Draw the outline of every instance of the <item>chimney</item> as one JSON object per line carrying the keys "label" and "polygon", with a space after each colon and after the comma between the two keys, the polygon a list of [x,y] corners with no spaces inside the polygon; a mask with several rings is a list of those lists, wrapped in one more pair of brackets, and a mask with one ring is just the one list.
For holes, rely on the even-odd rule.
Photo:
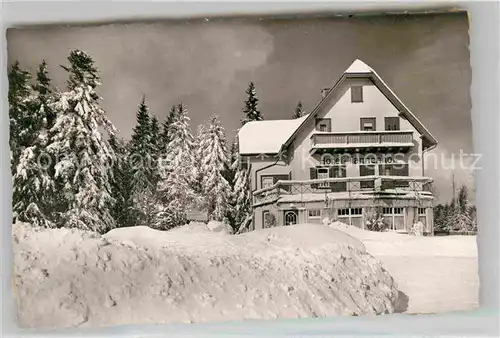
{"label": "chimney", "polygon": [[324,98],[330,89],[331,88],[324,88],[320,90],[322,91],[321,92],[322,98]]}

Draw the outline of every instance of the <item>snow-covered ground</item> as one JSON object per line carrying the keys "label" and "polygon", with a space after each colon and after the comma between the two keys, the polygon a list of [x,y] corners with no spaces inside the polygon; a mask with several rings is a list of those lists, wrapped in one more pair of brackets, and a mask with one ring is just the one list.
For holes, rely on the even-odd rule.
{"label": "snow-covered ground", "polygon": [[407,309],[399,309],[409,313],[438,313],[452,311],[470,310],[478,307],[478,300],[479,284],[476,236],[447,236],[419,237],[393,232],[376,232],[366,231],[339,223],[334,223],[330,227],[343,231],[360,240],[364,243],[367,251],[382,261],[383,265],[395,279],[399,290],[408,297]]}
{"label": "snow-covered ground", "polygon": [[192,224],[166,232],[140,227],[116,229],[103,236],[97,234],[67,229],[38,230],[23,224],[14,224],[14,280],[18,302],[19,323],[24,327],[98,326],[128,324],[219,321],[349,315],[394,313],[399,294],[393,279],[377,260],[365,252],[365,247],[360,241],[341,231],[320,225],[308,224],[270,229],[233,236],[216,226],[210,228],[200,223]]}

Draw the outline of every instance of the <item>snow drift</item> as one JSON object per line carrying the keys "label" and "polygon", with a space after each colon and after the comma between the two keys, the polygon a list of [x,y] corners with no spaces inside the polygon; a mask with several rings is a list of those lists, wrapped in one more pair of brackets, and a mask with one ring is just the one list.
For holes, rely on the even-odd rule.
{"label": "snow drift", "polygon": [[14,238],[15,282],[19,322],[24,327],[56,327],[185,322],[194,322],[375,314],[393,313],[398,295],[394,280],[378,261],[366,252],[362,243],[345,233],[322,225],[307,224],[263,230],[235,236],[220,232],[212,232],[205,224],[193,223],[186,226],[163,232],[144,227],[122,228],[113,230],[104,236],[72,229],[37,229],[24,224],[13,225]]}

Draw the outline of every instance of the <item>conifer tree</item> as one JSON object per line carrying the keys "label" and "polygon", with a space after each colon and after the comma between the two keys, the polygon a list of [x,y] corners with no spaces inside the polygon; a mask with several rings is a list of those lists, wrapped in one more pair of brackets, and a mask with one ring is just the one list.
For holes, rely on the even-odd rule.
{"label": "conifer tree", "polygon": [[162,179],[159,186],[159,192],[162,204],[161,210],[157,213],[155,224],[155,228],[166,229],[185,224],[186,220],[186,214],[198,200],[193,188],[196,175],[194,151],[194,140],[189,128],[189,121],[188,112],[186,108],[183,104],[179,104],[174,115],[168,131],[170,141],[167,146],[168,150],[166,155],[165,166],[162,171]]}
{"label": "conifer tree", "polygon": [[136,125],[133,129],[130,145],[131,154],[129,159],[132,167],[132,182],[134,193],[139,193],[151,187],[152,183],[152,177],[151,168],[152,164],[151,151],[151,119],[144,95],[143,97],[136,114]]}
{"label": "conifer tree", "polygon": [[232,165],[238,160],[239,154],[238,144],[235,139],[231,145],[229,157],[223,175],[229,186],[229,190],[227,198],[227,202],[225,220],[232,228],[235,234],[239,227],[236,223],[236,202],[235,186],[236,174],[239,168],[233,170]]}
{"label": "conifer tree", "polygon": [[[246,226],[251,215],[251,208],[252,198],[250,186],[250,168],[245,166],[242,162],[243,160],[239,152],[238,155],[232,164],[231,168],[235,174],[234,175],[234,186],[232,192],[233,196],[231,198],[234,202],[234,219],[235,233],[239,231],[242,226]],[[236,143],[238,146],[238,138],[236,138]]]}
{"label": "conifer tree", "polygon": [[247,98],[245,101],[245,105],[243,109],[243,114],[244,112],[245,116],[241,121],[242,126],[243,125],[250,121],[259,121],[264,119],[258,107],[259,98],[258,97],[254,83],[250,82],[248,87],[245,93],[247,94]]}
{"label": "conifer tree", "polygon": [[44,60],[39,67],[36,78],[36,82],[33,86],[34,96],[30,106],[32,119],[30,127],[30,144],[22,150],[19,161],[13,176],[13,209],[15,218],[19,220],[36,226],[53,227],[54,224],[50,216],[54,193],[54,182],[51,173],[51,160],[45,151],[48,141],[47,129],[52,127],[54,119],[54,112],[53,108],[54,98],[50,85],[46,64]]}
{"label": "conifer tree", "polygon": [[80,50],[72,50],[68,57],[69,67],[63,67],[69,74],[68,91],[62,94],[56,105],[58,114],[54,124],[49,133],[50,143],[47,148],[57,160],[54,168],[57,194],[61,199],[61,209],[57,223],[61,226],[74,227],[102,232],[107,231],[115,226],[115,222],[111,214],[114,202],[111,192],[112,168],[110,164],[115,161],[115,154],[103,132],[109,136],[115,134],[115,127],[107,118],[105,112],[99,105],[99,97],[96,90],[100,83],[97,69],[91,56]]}
{"label": "conifer tree", "polygon": [[176,108],[177,107],[173,106],[167,115],[166,119],[165,120],[162,124],[161,131],[159,137],[159,150],[161,154],[161,157],[166,157],[167,150],[167,146],[170,141],[169,136],[169,130],[176,113]]}
{"label": "conifer tree", "polygon": [[21,69],[18,60],[11,67],[8,75],[9,85],[8,99],[9,103],[10,133],[11,167],[13,174],[19,161],[19,157],[23,149],[32,143],[34,139],[34,135],[33,129],[37,130],[37,124],[32,125],[31,116],[31,109],[30,102],[32,98],[30,84],[31,76],[28,71]]}
{"label": "conifer tree", "polygon": [[300,100],[297,104],[292,116],[293,119],[296,119],[302,117],[305,113],[303,109],[302,103]]}
{"label": "conifer tree", "polygon": [[203,184],[204,175],[202,162],[204,155],[204,149],[202,148],[203,138],[205,137],[206,129],[205,125],[202,124],[197,127],[197,131],[196,136],[194,142],[194,147],[195,149],[193,153],[194,155],[194,163],[195,163],[194,167],[196,171],[194,180],[193,185],[193,189],[196,194],[201,197],[204,197]]}
{"label": "conifer tree", "polygon": [[204,128],[201,129],[200,144],[198,150],[201,163],[200,167],[203,174],[202,185],[203,194],[207,208],[209,219],[218,221],[222,221],[225,219],[228,200],[229,185],[223,175],[228,160],[227,147],[227,143],[224,130],[219,121],[217,115],[212,115],[209,120],[209,124]]}
{"label": "conifer tree", "polygon": [[51,84],[51,80],[48,74],[48,68],[44,59],[39,66],[36,76],[36,81],[33,87],[35,94],[35,117],[38,123],[42,125],[44,129],[49,130],[53,127],[56,115],[56,112],[54,108],[54,103],[56,99],[56,94],[53,90]]}
{"label": "conifer tree", "polygon": [[159,177],[157,162],[159,155],[157,137],[159,130],[158,120],[151,116],[144,96],[143,96],[136,115],[137,122],[132,134],[131,143],[131,151],[129,160],[131,168],[132,178],[131,176],[134,214],[136,221],[135,225],[151,226],[156,212],[155,210],[157,202],[157,184]]}
{"label": "conifer tree", "polygon": [[116,221],[118,227],[131,226],[137,223],[137,215],[134,206],[133,196],[132,175],[131,167],[128,158],[130,152],[128,143],[115,135],[111,135],[109,141],[111,146],[115,153],[116,159],[113,165],[113,178],[111,186],[112,196],[114,198],[115,202],[112,212],[113,217]]}
{"label": "conifer tree", "polygon": [[154,115],[151,120],[150,139],[150,151],[152,160],[151,175],[152,184],[155,188],[159,180],[159,175],[160,175],[158,166],[161,154],[161,138],[160,127],[158,119]]}

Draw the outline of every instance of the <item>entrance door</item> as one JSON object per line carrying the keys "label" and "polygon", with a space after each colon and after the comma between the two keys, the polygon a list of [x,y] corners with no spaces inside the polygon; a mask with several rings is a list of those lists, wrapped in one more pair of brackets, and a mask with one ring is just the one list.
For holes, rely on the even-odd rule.
{"label": "entrance door", "polygon": [[285,226],[298,224],[297,223],[297,217],[298,219],[297,211],[293,210],[287,210],[289,211],[285,211],[284,214]]}

